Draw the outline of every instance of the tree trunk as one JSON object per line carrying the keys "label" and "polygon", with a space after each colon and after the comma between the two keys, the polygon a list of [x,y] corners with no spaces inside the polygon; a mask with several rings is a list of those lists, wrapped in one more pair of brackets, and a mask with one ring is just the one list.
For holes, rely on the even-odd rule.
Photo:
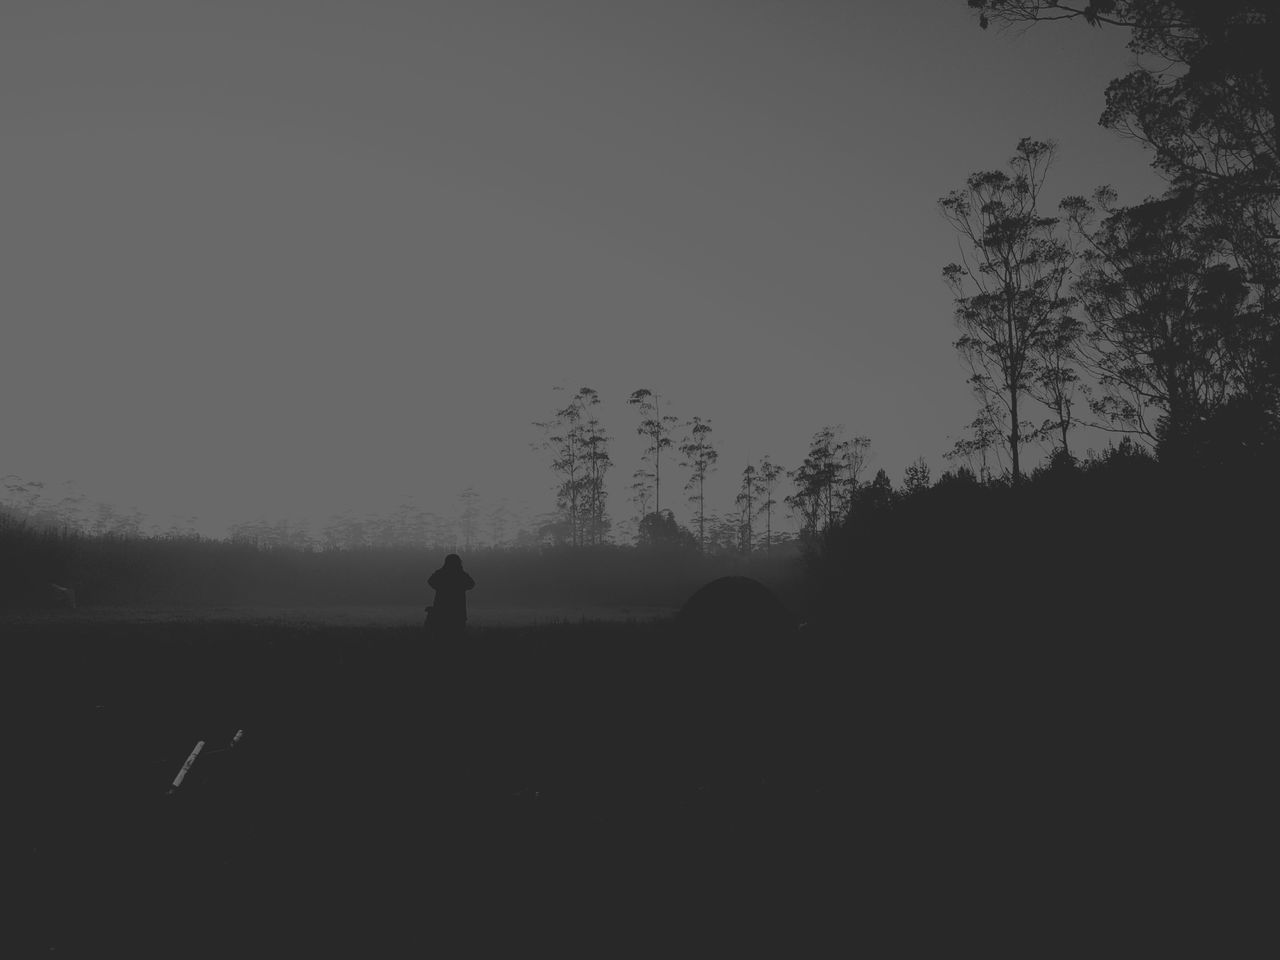
{"label": "tree trunk", "polygon": [[1018,392],[1015,385],[1010,390],[1010,409],[1011,419],[1009,440],[1010,446],[1012,472],[1014,483],[1018,483],[1021,479],[1019,453],[1020,441],[1018,411]]}
{"label": "tree trunk", "polygon": [[655,434],[654,457],[654,463],[655,513],[660,513],[660,470],[659,466],[660,456],[660,434]]}

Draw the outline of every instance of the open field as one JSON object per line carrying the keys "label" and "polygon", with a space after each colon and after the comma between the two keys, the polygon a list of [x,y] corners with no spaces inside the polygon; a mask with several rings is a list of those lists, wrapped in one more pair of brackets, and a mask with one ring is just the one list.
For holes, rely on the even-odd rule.
{"label": "open field", "polygon": [[[1145,660],[1145,650],[1111,650],[1106,672],[1091,670],[1080,647],[961,647],[924,636],[858,640],[838,631],[781,640],[681,636],[668,621],[591,621],[476,630],[463,646],[428,645],[417,626],[346,624],[332,619],[219,616],[96,619],[77,614],[5,622],[4,657],[16,686],[11,740],[23,899],[14,906],[34,949],[62,954],[271,955],[328,948],[347,953],[467,948],[478,953],[548,944],[558,951],[612,956],[642,942],[670,949],[677,928],[702,932],[681,954],[776,936],[779,952],[836,936],[909,949],[941,935],[1032,944],[1054,911],[1150,905],[1149,876],[1204,856],[1187,829],[1188,810],[1206,810],[1206,790],[1239,781],[1241,745],[1206,736],[1222,724],[1221,701],[1184,699],[1190,675]],[[178,791],[169,788],[194,744],[206,744]]]}
{"label": "open field", "polygon": [[[195,606],[83,605],[75,610],[52,608],[0,612],[0,630],[20,630],[23,626],[58,624],[90,629],[95,625],[225,623],[261,624],[281,626],[301,624],[352,627],[422,627],[423,604],[333,604],[329,605],[249,605]],[[583,622],[643,622],[673,617],[678,608],[647,605],[488,606],[470,603],[469,627],[480,630]]]}
{"label": "open field", "polygon": [[[18,702],[19,781],[26,787],[21,814],[32,942],[66,952],[113,945],[135,952],[176,936],[235,943],[251,929],[297,947],[346,934],[367,945],[390,925],[426,946],[465,915],[485,934],[502,938],[531,924],[579,926],[606,911],[656,911],[673,916],[731,905],[726,883],[750,898],[814,870],[830,853],[833,757],[817,763],[813,749],[841,726],[798,715],[778,726],[780,704],[798,705],[775,659],[769,672],[754,658],[716,668],[714,656],[680,656],[668,623],[615,621],[478,629],[463,648],[429,647],[417,627],[344,625],[331,619],[232,617],[213,611],[205,617],[44,617],[7,623],[6,656],[24,682]],[[200,740],[206,746],[179,790],[167,795],[182,762]]]}

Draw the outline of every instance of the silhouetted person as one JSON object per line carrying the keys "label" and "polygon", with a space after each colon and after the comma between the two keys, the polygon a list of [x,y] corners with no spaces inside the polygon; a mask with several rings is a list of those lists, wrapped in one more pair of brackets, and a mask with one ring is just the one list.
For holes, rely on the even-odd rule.
{"label": "silhouetted person", "polygon": [[461,638],[464,634],[467,617],[466,592],[476,586],[473,578],[464,571],[460,557],[456,554],[449,554],[445,559],[444,565],[429,577],[428,583],[435,591],[435,598],[432,606],[427,607],[427,629],[434,636],[445,638]]}

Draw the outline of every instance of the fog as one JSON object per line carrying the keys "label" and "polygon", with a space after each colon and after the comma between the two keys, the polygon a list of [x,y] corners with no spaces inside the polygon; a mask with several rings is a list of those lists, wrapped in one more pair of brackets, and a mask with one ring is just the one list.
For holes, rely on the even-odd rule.
{"label": "fog", "polygon": [[[729,509],[742,468],[766,454],[791,469],[818,428],[835,423],[872,439],[874,463],[896,477],[919,455],[938,470],[973,406],[953,350],[952,301],[938,274],[955,249],[935,202],[973,169],[999,166],[1021,135],[1053,136],[1063,144],[1054,183],[1065,194],[1112,182],[1130,200],[1155,189],[1143,153],[1096,125],[1106,82],[1127,64],[1121,33],[1068,28],[1013,37],[977,30],[961,4],[581,3],[298,4],[126,2],[104,7],[27,3],[10,10],[0,46],[0,104],[10,190],[0,248],[8,267],[0,301],[7,331],[0,366],[6,474],[55,485],[71,482],[87,499],[141,512],[152,527],[224,535],[233,523],[286,518],[319,527],[337,512],[388,512],[408,499],[447,514],[465,487],[528,518],[553,509],[553,482],[533,424],[556,410],[555,386],[599,390],[602,422],[614,439],[609,508],[617,523],[635,514],[625,491],[643,450],[626,396],[642,386],[663,393],[676,417],[710,420],[721,457],[706,494],[717,510]],[[689,520],[673,481],[668,506]]]}

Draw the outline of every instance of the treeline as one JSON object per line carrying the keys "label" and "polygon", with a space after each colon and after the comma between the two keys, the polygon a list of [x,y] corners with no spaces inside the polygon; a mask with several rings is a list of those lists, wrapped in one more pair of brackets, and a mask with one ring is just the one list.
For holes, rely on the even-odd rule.
{"label": "treeline", "polygon": [[[664,397],[646,387],[631,392],[626,402],[638,410],[637,432],[645,441],[640,465],[633,471],[628,489],[633,515],[626,523],[628,538],[642,546],[692,544],[705,553],[750,555],[759,548],[766,553],[792,536],[774,521],[781,518],[780,502],[775,495],[783,470],[767,456],[745,467],[732,510],[720,514],[708,509],[706,482],[720,458],[711,421],[696,414],[684,421],[670,413]],[[603,544],[614,538],[614,522],[608,509],[607,476],[614,464],[609,445],[613,439],[598,416],[599,392],[583,386],[548,420],[534,423],[545,432],[542,447],[549,455],[553,475],[555,512],[537,528],[538,539],[577,547]],[[681,488],[692,511],[688,526],[679,524],[671,507],[663,507],[664,488],[670,503],[671,471],[673,465],[685,471]],[[665,462],[667,486],[663,486]]]}
{"label": "treeline", "polygon": [[983,482],[968,468],[946,473],[933,485],[895,490],[882,473],[856,491],[847,514],[816,537],[806,555],[810,618],[873,642],[906,638],[931,646],[1000,648],[1017,658],[1035,649],[1040,657],[1060,641],[1083,652],[1123,639],[1144,644],[1155,661],[1191,640],[1202,650],[1263,641],[1257,624],[1270,620],[1277,566],[1272,552],[1280,534],[1280,460],[1274,459],[1238,473],[1162,461],[1135,443],[1125,441],[1081,462],[1064,456],[1037,468],[1019,484],[1008,479]]}
{"label": "treeline", "polygon": [[[948,457],[968,464],[982,482],[1007,478],[1017,485],[1031,472],[1028,445],[1048,448],[1055,463],[1069,463],[1078,453],[1081,427],[1135,437],[1168,465],[1230,473],[1270,458],[1280,442],[1280,83],[1276,52],[1280,29],[1274,4],[1249,0],[1146,2],[1115,0],[1070,6],[1047,0],[968,0],[982,27],[1083,19],[1095,26],[1128,31],[1134,66],[1108,86],[1101,124],[1143,144],[1166,187],[1161,195],[1125,205],[1105,184],[1052,206],[1048,198],[1056,145],[1050,140],[1022,137],[1004,168],[976,171],[938,201],[940,211],[956,232],[961,256],[942,271],[954,295],[957,351],[967,365],[977,411]],[[706,476],[718,460],[708,421],[696,416],[680,422],[656,393],[644,388],[630,395],[647,448],[631,488],[640,519],[663,510],[664,455],[681,466],[699,546],[707,548]],[[583,388],[547,425],[560,509],[572,543],[597,543],[603,532],[604,475],[611,466],[594,390]],[[869,440],[839,438],[826,429],[815,436],[806,462],[784,473],[793,488],[783,501],[809,540],[849,514]],[[746,468],[731,520],[749,551],[759,510],[776,502],[760,485],[768,459]]]}
{"label": "treeline", "polygon": [[1280,442],[1280,159],[1277,149],[1280,109],[1275,51],[1280,28],[1274,4],[1251,0],[1090,3],[1072,7],[1045,0],[968,0],[983,27],[1083,19],[1095,26],[1129,31],[1134,67],[1108,85],[1100,123],[1146,146],[1165,193],[1125,206],[1107,185],[1049,207],[1046,190],[1055,151],[1054,142],[1023,138],[1005,168],[975,172],[938,202],[958,236],[962,259],[943,270],[955,295],[956,347],[969,368],[978,411],[957,451],[1018,479],[1026,472],[1022,447],[1033,440],[1052,443],[1057,453],[1069,457],[1072,430],[1090,424],[1139,436],[1167,461],[1208,464],[1252,458]]}
{"label": "treeline", "polygon": [[[956,348],[968,367],[978,413],[947,458],[962,466],[930,484],[924,463],[913,464],[898,491],[882,471],[869,484],[857,480],[858,447],[817,436],[790,498],[806,534],[814,618],[842,629],[864,627],[870,637],[963,638],[1016,645],[1138,636],[1149,642],[1247,643],[1274,583],[1280,463],[1280,164],[1276,136],[1280,122],[1274,5],[1253,2],[1089,3],[1077,8],[1030,0],[969,0],[984,27],[1078,18],[1130,32],[1135,68],[1108,86],[1102,123],[1143,143],[1168,187],[1162,195],[1125,207],[1107,186],[1048,208],[1046,188],[1056,146],[1024,137],[1005,168],[975,172],[938,203],[959,237],[962,258],[943,270],[955,297]],[[1102,455],[1080,457],[1073,440],[1080,426],[1113,430],[1126,438]],[[1052,447],[1048,462],[1031,468],[1024,455],[1031,442]]]}
{"label": "treeline", "polygon": [[[443,546],[395,546],[317,549],[310,544],[270,546],[246,540],[221,540],[189,535],[93,535],[62,529],[29,525],[11,514],[0,514],[0,605],[10,608],[65,606],[68,597],[52,585],[73,589],[80,608],[111,605],[247,605],[426,604],[432,595],[425,581],[450,548]],[[580,548],[551,545],[500,548],[478,547],[466,554],[466,564],[479,583],[474,600],[484,605],[558,608],[592,606],[678,606],[700,584],[718,575],[747,572],[785,590],[799,575],[797,550],[780,547],[752,559],[702,553],[687,542],[656,541],[645,546],[600,545]]]}

